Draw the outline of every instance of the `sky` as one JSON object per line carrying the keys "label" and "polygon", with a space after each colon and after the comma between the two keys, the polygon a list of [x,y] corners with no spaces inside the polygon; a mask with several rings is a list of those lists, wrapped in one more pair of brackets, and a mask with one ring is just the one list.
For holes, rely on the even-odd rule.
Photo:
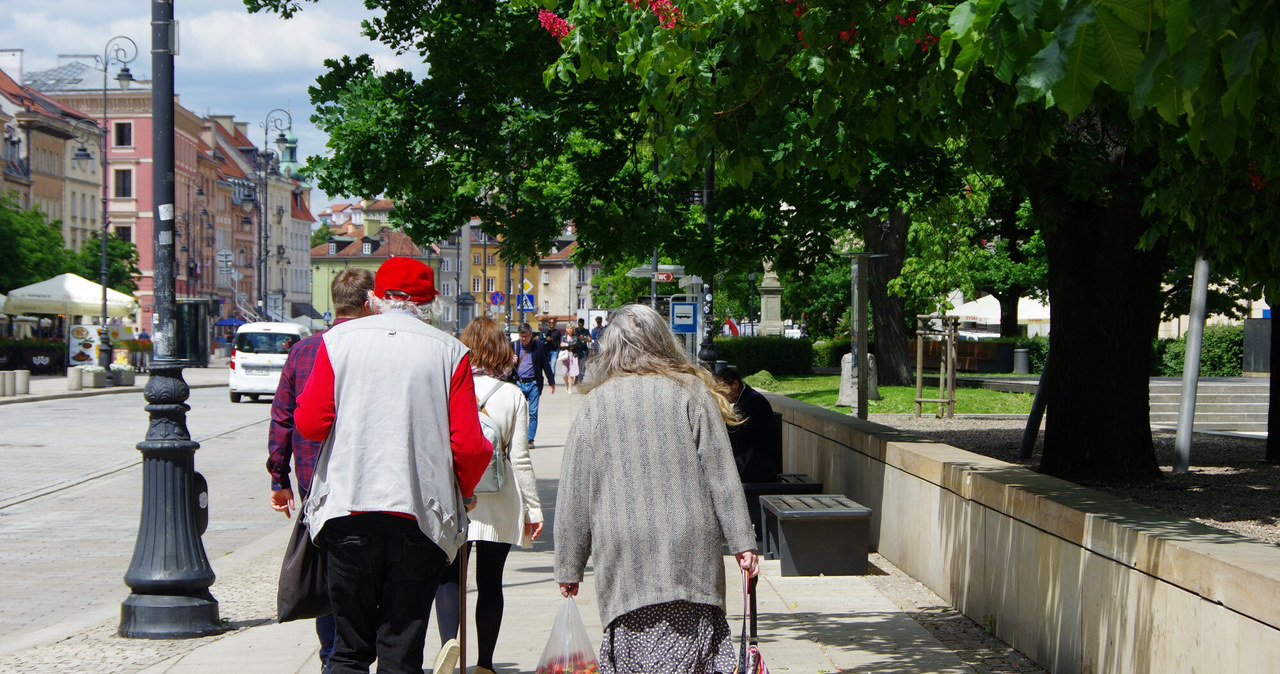
{"label": "sky", "polygon": [[[325,153],[326,136],[309,121],[313,110],[306,90],[324,70],[323,60],[369,52],[381,70],[403,68],[420,73],[425,68],[413,54],[400,56],[360,35],[360,21],[373,15],[360,0],[328,0],[304,4],[303,11],[286,21],[273,14],[249,14],[240,0],[174,0],[174,14],[179,23],[179,55],[175,57],[175,90],[182,105],[200,115],[233,114],[238,121],[248,122],[250,139],[260,146],[263,142],[263,120],[274,107],[290,111],[300,158]],[[23,49],[24,73],[57,67],[59,54],[101,54],[112,36],[127,35],[138,44],[140,55],[128,65],[135,78],[150,80],[150,0],[14,0],[0,26],[0,49]],[[317,212],[332,203],[355,200],[343,195],[327,195],[313,188],[312,209]]]}

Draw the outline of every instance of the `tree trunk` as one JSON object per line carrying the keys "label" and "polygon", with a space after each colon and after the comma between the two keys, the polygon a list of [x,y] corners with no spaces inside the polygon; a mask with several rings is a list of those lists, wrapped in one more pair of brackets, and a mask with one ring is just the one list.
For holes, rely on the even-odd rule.
{"label": "tree trunk", "polygon": [[875,353],[879,385],[913,385],[914,379],[910,366],[904,300],[889,293],[887,283],[901,274],[906,251],[906,243],[910,220],[903,212],[895,210],[887,220],[863,218],[863,234],[866,252],[887,255],[883,258],[872,258],[867,262],[869,270],[869,298],[871,302],[875,342]]}
{"label": "tree trunk", "polygon": [[[1278,358],[1280,353],[1280,338],[1277,334],[1275,319],[1271,318],[1269,373],[1270,380],[1269,391],[1268,432],[1266,444],[1266,461],[1280,463],[1280,437],[1276,437],[1280,429],[1280,406],[1277,402],[1277,397],[1280,392],[1277,388],[1277,375],[1276,370],[1279,362]],[[1272,298],[1268,296],[1268,301]]]}
{"label": "tree trunk", "polygon": [[1038,212],[1057,208],[1058,224],[1043,230],[1048,254],[1052,328],[1049,345],[1054,367],[1052,386],[1046,390],[1047,418],[1041,472],[1081,483],[1130,483],[1153,480],[1161,476],[1151,436],[1149,416],[1149,365],[1151,344],[1159,313],[1159,288],[1166,247],[1141,252],[1135,247],[1146,226],[1141,214],[1141,191],[1117,189],[1105,204],[1066,199],[1052,192],[1061,188],[1047,181],[1033,189],[1032,201]]}
{"label": "tree trunk", "polygon": [[1018,306],[1021,294],[1021,289],[1015,288],[1004,294],[995,294],[999,302],[1001,311],[1000,320],[1000,337],[1015,337],[1019,336],[1018,323]]}

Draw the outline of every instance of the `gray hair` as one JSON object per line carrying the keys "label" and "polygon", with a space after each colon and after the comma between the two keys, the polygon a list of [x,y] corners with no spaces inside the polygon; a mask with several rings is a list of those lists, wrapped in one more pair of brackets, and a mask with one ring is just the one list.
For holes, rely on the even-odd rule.
{"label": "gray hair", "polygon": [[381,314],[391,310],[402,310],[407,311],[415,316],[421,321],[429,323],[439,312],[438,298],[421,304],[416,304],[407,300],[394,300],[379,298],[371,290],[368,295],[370,310],[375,314]]}
{"label": "gray hair", "polygon": [[667,376],[687,384],[687,378],[675,376],[681,374],[697,377],[716,398],[722,416],[730,423],[738,423],[738,418],[725,395],[725,386],[715,381],[710,372],[694,363],[686,353],[665,320],[653,309],[645,305],[629,304],[620,308],[612,315],[608,328],[601,333],[597,351],[586,360],[586,370],[580,390],[585,393],[615,377],[630,375],[660,375]]}

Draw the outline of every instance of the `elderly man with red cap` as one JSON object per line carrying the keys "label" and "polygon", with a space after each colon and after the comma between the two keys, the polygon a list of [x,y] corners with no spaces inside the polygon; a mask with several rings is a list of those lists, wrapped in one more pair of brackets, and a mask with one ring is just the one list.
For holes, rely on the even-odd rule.
{"label": "elderly man with red cap", "polygon": [[376,657],[380,672],[421,672],[428,611],[440,571],[454,558],[467,535],[467,511],[474,503],[473,490],[493,453],[480,428],[468,352],[461,342],[426,323],[433,316],[435,292],[431,267],[408,257],[392,257],[379,268],[367,306],[373,315],[337,325],[324,333],[311,376],[298,400],[295,425],[304,437],[323,443],[304,511],[312,538],[325,549],[328,566],[328,588],[338,637],[328,667],[333,674],[367,672]]}

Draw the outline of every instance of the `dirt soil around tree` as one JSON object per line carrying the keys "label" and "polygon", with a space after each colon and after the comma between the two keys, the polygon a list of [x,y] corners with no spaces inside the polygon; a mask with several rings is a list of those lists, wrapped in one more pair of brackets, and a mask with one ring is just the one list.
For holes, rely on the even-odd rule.
{"label": "dirt soil around tree", "polygon": [[[1118,486],[1090,484],[1086,486],[1170,513],[1273,544],[1280,544],[1280,465],[1261,463],[1265,455],[1265,437],[1197,433],[1193,435],[1189,473],[1172,474],[1175,432],[1171,430],[1153,430],[1153,439],[1164,479],[1152,484]],[[1026,418],[966,416],[949,419],[897,414],[870,414],[870,421],[906,431],[976,453],[1034,469],[1039,465],[1044,431],[1030,460],[1020,462],[1017,458]]]}

